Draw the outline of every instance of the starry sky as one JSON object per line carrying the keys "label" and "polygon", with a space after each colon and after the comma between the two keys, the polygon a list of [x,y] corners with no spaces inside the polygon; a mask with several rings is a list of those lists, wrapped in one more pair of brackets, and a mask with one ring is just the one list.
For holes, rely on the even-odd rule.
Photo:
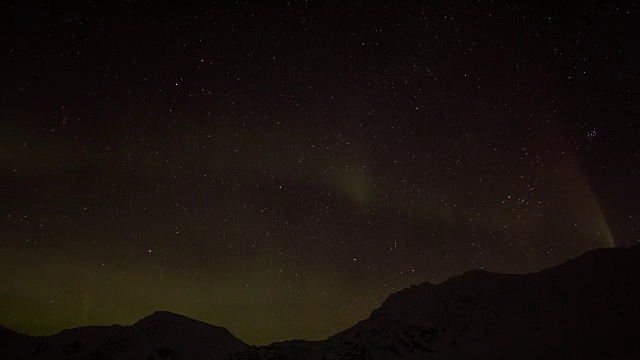
{"label": "starry sky", "polygon": [[147,8],[124,1],[102,6],[88,1],[78,6],[27,1],[3,6],[0,37],[0,325],[38,336],[82,325],[130,324],[157,310],[166,310],[225,327],[245,342],[258,345],[286,339],[322,339],[367,317],[391,292],[426,281],[435,283],[474,268],[513,273],[531,272],[560,263],[593,248],[634,245],[640,241],[640,126],[638,122],[639,25],[638,6],[632,1],[586,3],[571,7],[547,0],[528,4],[461,1],[379,7],[337,4],[320,7],[283,4],[267,8],[249,4],[176,6],[160,1]]}

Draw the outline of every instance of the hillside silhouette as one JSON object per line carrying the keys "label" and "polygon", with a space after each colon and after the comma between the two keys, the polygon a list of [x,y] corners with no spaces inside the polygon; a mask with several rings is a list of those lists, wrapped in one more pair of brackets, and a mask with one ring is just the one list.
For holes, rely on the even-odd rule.
{"label": "hillside silhouette", "polygon": [[390,295],[367,319],[323,341],[287,341],[259,347],[247,345],[224,328],[211,325],[169,312],[157,312],[129,326],[99,326],[70,329],[51,336],[33,337],[0,327],[0,359],[292,359],[542,359],[565,358],[588,359],[632,359],[640,357],[640,245],[628,249],[618,248],[593,250],[563,264],[534,273],[518,275],[493,273],[475,270],[451,278],[438,285],[424,283],[410,287]]}

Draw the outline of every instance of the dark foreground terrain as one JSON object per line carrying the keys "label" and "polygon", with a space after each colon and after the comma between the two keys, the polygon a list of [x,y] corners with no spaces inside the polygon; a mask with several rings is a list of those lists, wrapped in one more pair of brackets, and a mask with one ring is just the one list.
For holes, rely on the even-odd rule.
{"label": "dark foreground terrain", "polygon": [[247,345],[223,328],[207,324],[168,312],[157,312],[129,326],[97,326],[65,330],[53,336],[33,337],[17,333],[0,326],[0,359],[350,359],[640,359],[640,245],[629,249],[618,248],[594,250],[561,265],[532,274],[518,275],[497,274],[476,270],[452,278],[438,285],[425,283],[394,293],[367,319],[323,341],[290,341],[259,347]]}

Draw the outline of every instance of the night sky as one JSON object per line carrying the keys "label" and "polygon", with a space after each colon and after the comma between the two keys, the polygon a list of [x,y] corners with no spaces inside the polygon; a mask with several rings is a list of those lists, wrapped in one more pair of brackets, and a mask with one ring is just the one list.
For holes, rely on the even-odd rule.
{"label": "night sky", "polygon": [[0,42],[0,325],[37,336],[83,325],[129,324],[157,310],[167,310],[227,328],[246,343],[259,344],[294,338],[322,339],[363,319],[392,292],[425,281],[436,283],[473,268],[512,273],[538,271],[595,248],[632,245],[640,242],[640,164],[638,5],[630,1],[560,6],[554,1],[504,5],[481,2],[434,2],[424,7],[341,7],[173,6],[157,1],[151,8],[117,1],[106,7],[88,2],[76,8],[55,2],[3,4]]}

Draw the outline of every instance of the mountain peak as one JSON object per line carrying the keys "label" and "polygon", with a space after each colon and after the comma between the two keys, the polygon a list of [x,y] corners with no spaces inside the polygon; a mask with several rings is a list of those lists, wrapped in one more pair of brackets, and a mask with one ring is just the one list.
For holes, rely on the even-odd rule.
{"label": "mountain peak", "polygon": [[152,332],[164,336],[170,333],[174,334],[178,334],[184,331],[196,331],[209,333],[212,332],[216,333],[220,336],[227,337],[234,337],[226,328],[209,324],[198,320],[193,319],[183,315],[167,311],[157,311],[145,317],[132,325],[130,326],[143,329],[146,332]]}
{"label": "mountain peak", "polygon": [[179,324],[202,324],[207,326],[214,327],[218,328],[218,326],[211,325],[188,317],[184,315],[179,314],[168,311],[156,311],[151,314],[142,318],[133,325],[158,323]]}
{"label": "mountain peak", "polygon": [[146,320],[144,319],[151,320],[162,320],[166,321],[185,320],[198,321],[193,319],[192,319],[180,314],[162,310],[163,311],[156,311],[140,320],[141,321]]}

